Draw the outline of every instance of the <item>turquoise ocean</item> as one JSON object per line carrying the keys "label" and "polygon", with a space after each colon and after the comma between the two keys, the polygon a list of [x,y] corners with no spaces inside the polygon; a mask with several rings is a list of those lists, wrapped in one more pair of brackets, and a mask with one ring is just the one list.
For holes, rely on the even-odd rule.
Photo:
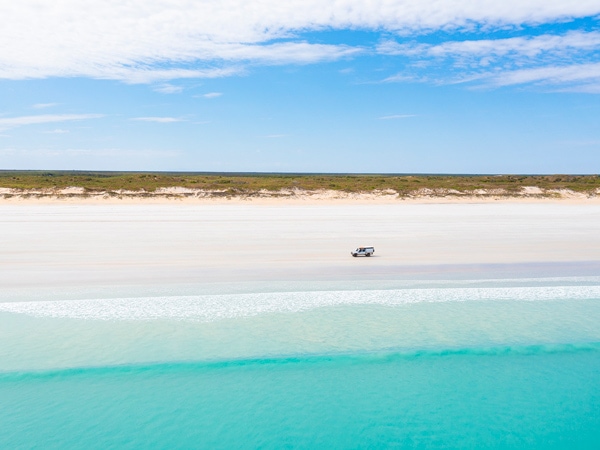
{"label": "turquoise ocean", "polygon": [[266,283],[90,290],[3,291],[0,305],[0,449],[127,448],[600,448],[600,276],[535,277],[411,281]]}

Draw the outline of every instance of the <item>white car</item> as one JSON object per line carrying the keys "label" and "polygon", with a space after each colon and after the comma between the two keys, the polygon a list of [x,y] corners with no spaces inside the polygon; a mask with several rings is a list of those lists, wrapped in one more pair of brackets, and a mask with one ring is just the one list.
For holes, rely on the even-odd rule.
{"label": "white car", "polygon": [[359,247],[352,251],[351,252],[352,257],[363,256],[369,257],[374,254],[374,250],[375,251],[373,246],[362,246],[364,247]]}

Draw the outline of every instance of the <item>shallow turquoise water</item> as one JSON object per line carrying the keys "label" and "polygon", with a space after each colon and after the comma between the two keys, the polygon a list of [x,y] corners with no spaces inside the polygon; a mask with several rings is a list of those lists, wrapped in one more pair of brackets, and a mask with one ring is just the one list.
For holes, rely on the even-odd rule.
{"label": "shallow turquoise water", "polygon": [[542,347],[482,350],[473,349],[444,354],[430,354],[323,357],[302,359],[266,360],[212,364],[179,364],[89,369],[1,376],[0,395],[3,399],[0,420],[3,425],[0,440],[3,448],[32,448],[42,444],[46,448],[141,448],[254,448],[298,447],[303,448],[411,447],[480,448],[596,448],[600,440],[600,346],[558,348]]}
{"label": "shallow turquoise water", "polygon": [[520,283],[499,280],[482,290],[473,290],[471,284],[416,290],[397,288],[384,291],[312,291],[262,294],[258,292],[229,296],[192,296],[80,299],[73,303],[24,301],[0,303],[0,448],[388,448],[598,448],[600,444],[600,308],[597,280],[545,280]]}

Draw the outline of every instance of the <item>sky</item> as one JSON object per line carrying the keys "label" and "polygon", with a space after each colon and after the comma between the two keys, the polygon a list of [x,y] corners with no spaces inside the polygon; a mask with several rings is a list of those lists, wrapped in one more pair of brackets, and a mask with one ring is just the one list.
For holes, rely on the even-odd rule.
{"label": "sky", "polygon": [[600,0],[334,0],[126,0],[57,0],[51,1],[0,2],[0,169],[164,171],[495,174],[600,173]]}

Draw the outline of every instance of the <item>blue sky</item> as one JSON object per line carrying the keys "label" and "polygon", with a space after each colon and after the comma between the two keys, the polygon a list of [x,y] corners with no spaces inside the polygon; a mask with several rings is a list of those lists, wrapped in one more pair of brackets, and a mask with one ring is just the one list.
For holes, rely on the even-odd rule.
{"label": "blue sky", "polygon": [[43,7],[29,0],[0,7],[0,169],[329,172],[428,173],[600,173],[600,0],[569,2],[549,0],[368,1],[342,0],[328,4],[311,0],[281,2],[273,1],[103,1],[82,7],[80,2],[64,0]]}

